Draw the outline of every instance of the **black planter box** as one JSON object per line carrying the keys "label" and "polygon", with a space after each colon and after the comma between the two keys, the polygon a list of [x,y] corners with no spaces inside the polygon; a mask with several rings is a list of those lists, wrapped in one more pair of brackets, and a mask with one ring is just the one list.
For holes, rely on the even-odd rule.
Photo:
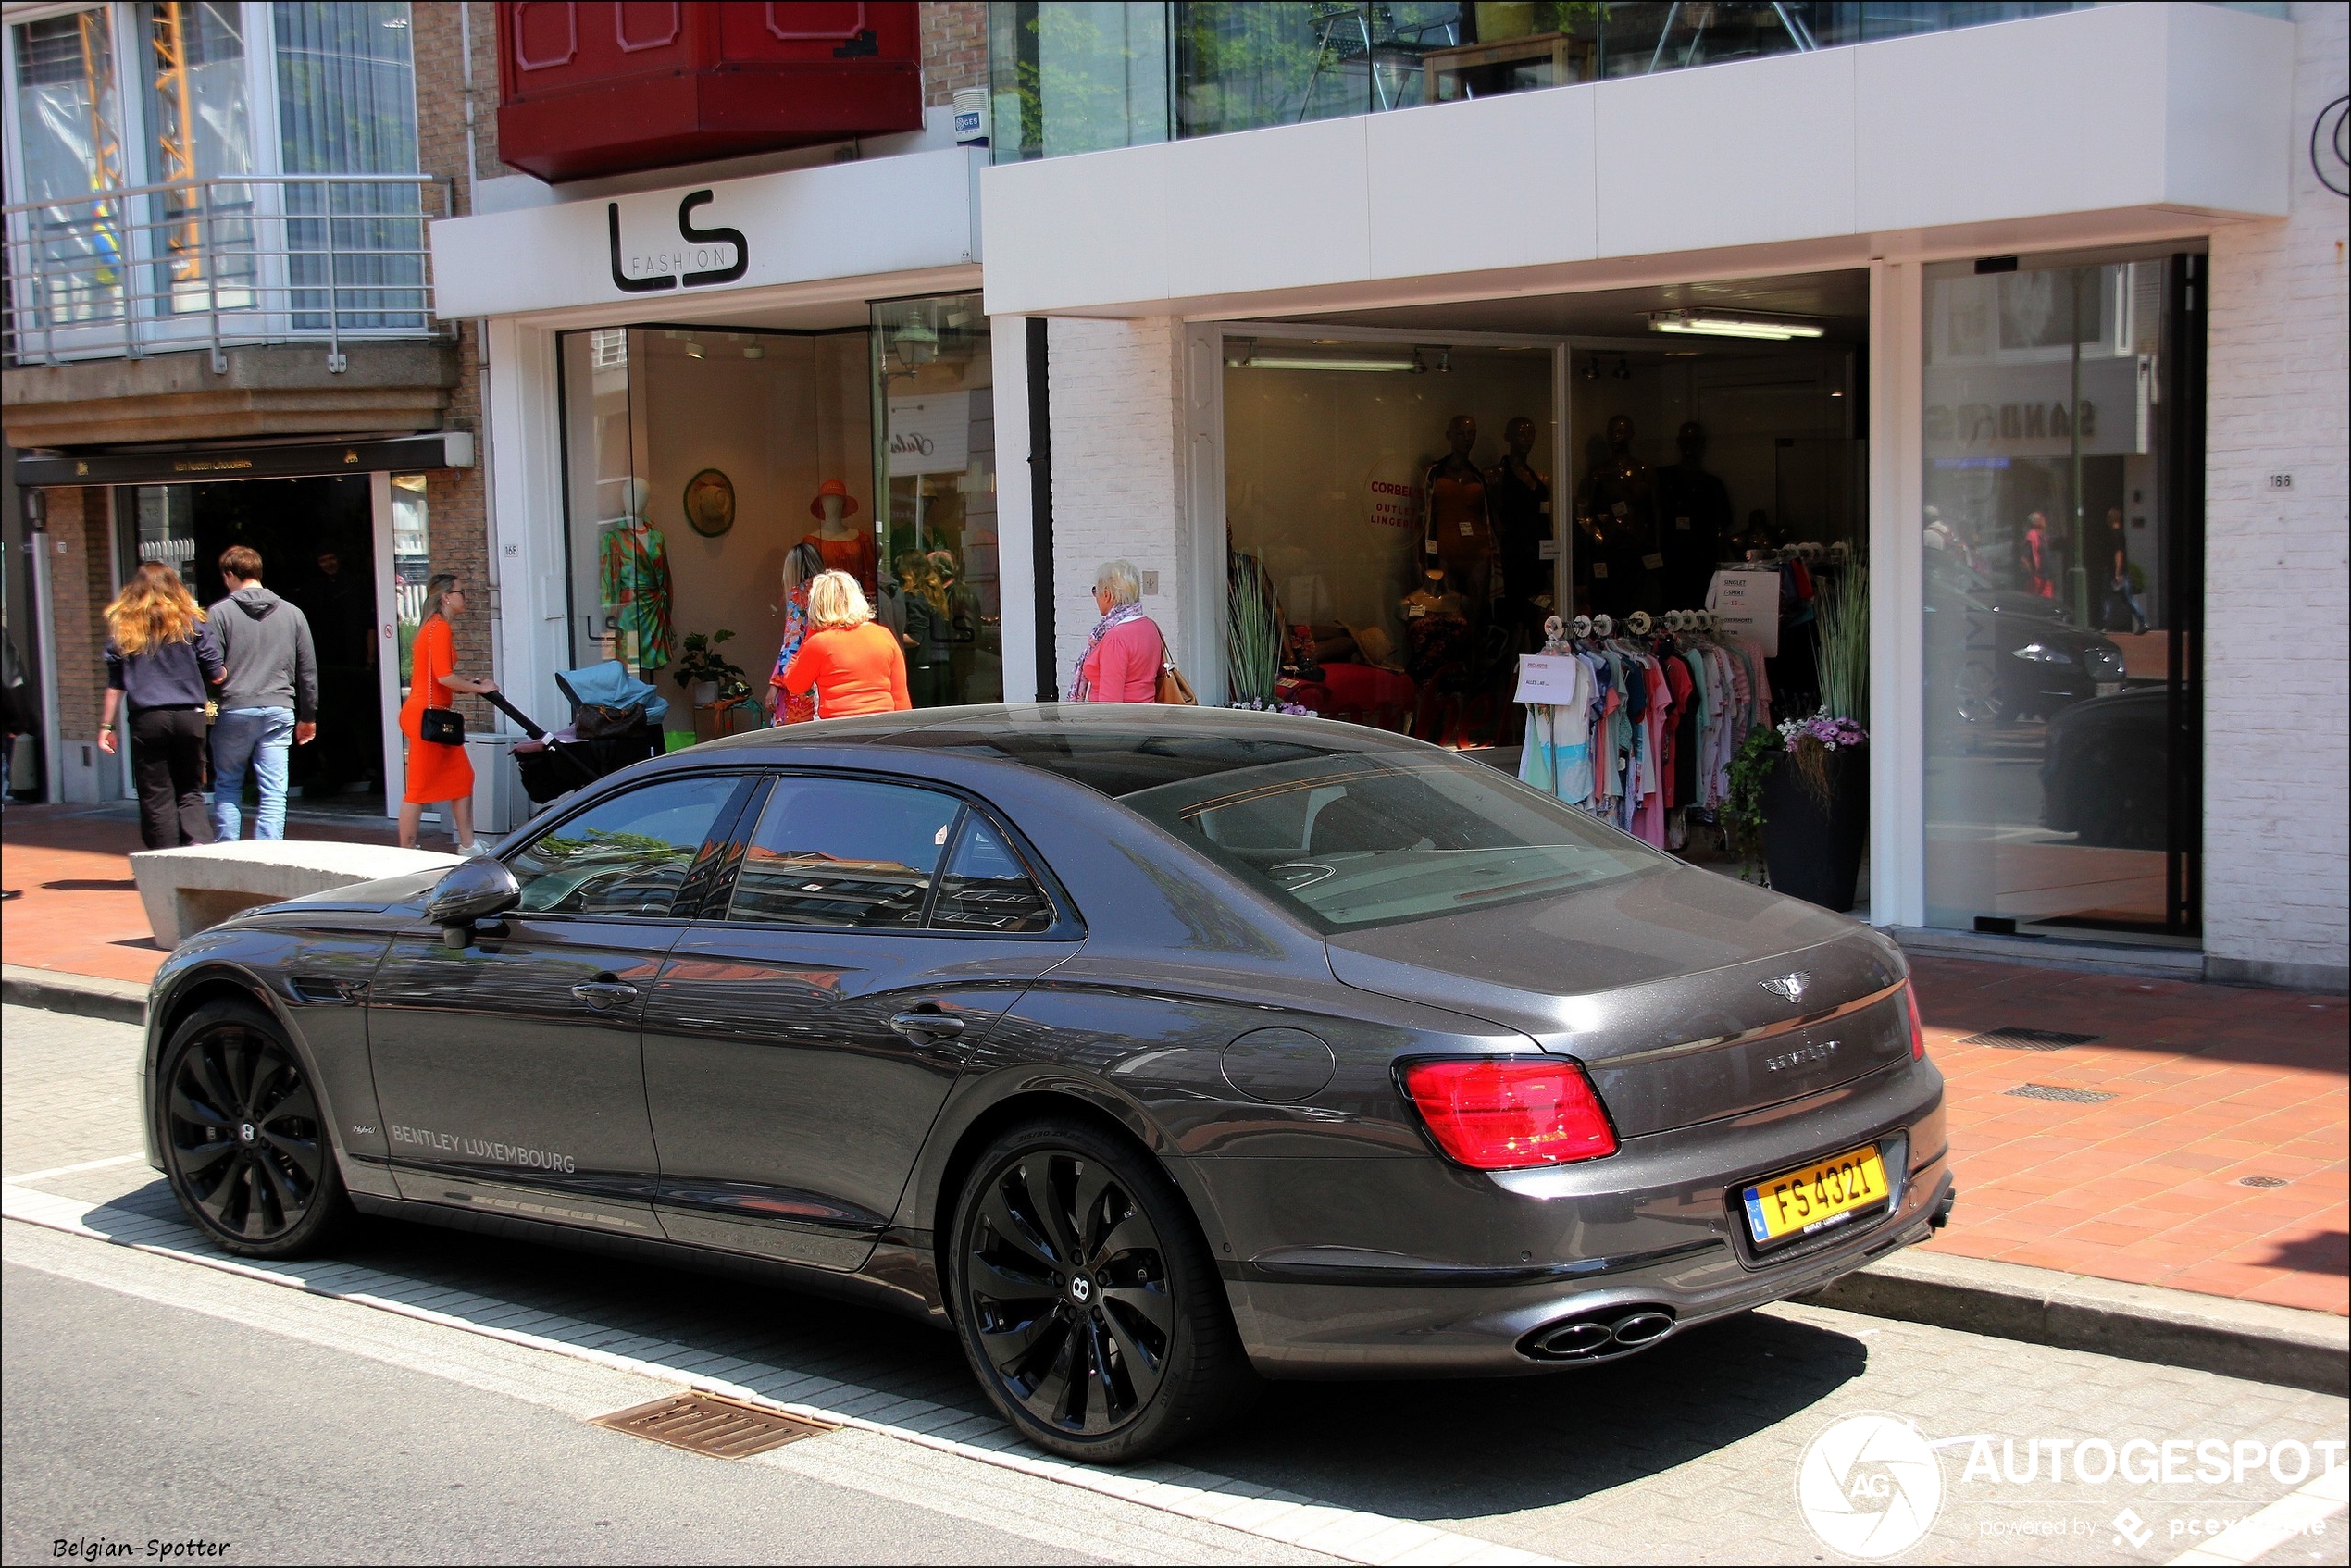
{"label": "black planter box", "polygon": [[1762,793],[1764,822],[1762,837],[1771,888],[1841,914],[1854,908],[1859,869],[1868,842],[1870,772],[1867,744],[1833,750],[1822,758],[1828,785],[1826,800],[1800,776],[1793,761],[1785,755],[1766,778]]}

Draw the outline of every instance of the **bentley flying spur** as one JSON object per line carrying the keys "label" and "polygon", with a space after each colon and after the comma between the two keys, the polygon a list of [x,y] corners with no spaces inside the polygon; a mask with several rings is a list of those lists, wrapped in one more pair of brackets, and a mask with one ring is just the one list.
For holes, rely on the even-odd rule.
{"label": "bentley flying spur", "polygon": [[746,734],[636,765],[554,804],[485,858],[254,909],[183,941],[155,979],[141,1083],[149,1151],[196,1226],[233,1253],[273,1258],[323,1248],[354,1214],[385,1215],[755,1273],[903,1312],[954,1333],[996,1408],[1032,1444],[1081,1460],[1130,1461],[1213,1428],[1268,1378],[1540,1375],[1630,1355],[1701,1324],[1819,1287],[1941,1226],[1954,1200],[1941,1096],[1897,947],[1855,922],[1673,859],[1461,753],[1324,719],[1190,709],[1039,705],[906,712]]}

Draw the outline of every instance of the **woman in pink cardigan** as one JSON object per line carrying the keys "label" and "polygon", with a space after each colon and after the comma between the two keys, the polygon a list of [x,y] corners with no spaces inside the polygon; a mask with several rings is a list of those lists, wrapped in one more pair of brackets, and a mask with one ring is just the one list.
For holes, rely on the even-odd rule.
{"label": "woman in pink cardigan", "polygon": [[1165,646],[1160,628],[1141,610],[1139,576],[1130,562],[1115,559],[1099,567],[1093,595],[1101,616],[1082,657],[1069,696],[1073,702],[1154,703]]}

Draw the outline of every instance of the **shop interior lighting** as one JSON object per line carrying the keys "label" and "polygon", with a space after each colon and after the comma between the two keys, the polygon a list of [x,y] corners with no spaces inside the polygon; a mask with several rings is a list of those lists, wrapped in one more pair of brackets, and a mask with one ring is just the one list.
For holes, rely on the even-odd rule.
{"label": "shop interior lighting", "polygon": [[745,342],[741,350],[743,357],[747,360],[759,360],[764,358],[765,347],[756,341],[753,340]]}
{"label": "shop interior lighting", "polygon": [[687,339],[685,345],[685,352],[688,357],[698,360],[704,358],[704,350],[703,345],[698,340]]}
{"label": "shop interior lighting", "polygon": [[1626,356],[1620,355],[1618,365],[1611,374],[1614,380],[1628,380],[1633,378]]}
{"label": "shop interior lighting", "polygon": [[1820,339],[1825,329],[1819,323],[1794,318],[1767,317],[1710,310],[1671,310],[1649,314],[1650,330],[1661,333],[1708,336],[1762,341],[1784,342],[1796,339]]}
{"label": "shop interior lighting", "polygon": [[[1451,367],[1449,361],[1449,347],[1440,349],[1438,363],[1437,367],[1438,373],[1449,374]],[[1414,356],[1419,357],[1417,349]]]}
{"label": "shop interior lighting", "polygon": [[1583,371],[1583,378],[1587,380],[1597,380],[1601,376],[1597,355],[1588,357]]}
{"label": "shop interior lighting", "polygon": [[1257,368],[1386,372],[1423,372],[1427,368],[1417,349],[1408,357],[1368,355],[1304,355],[1260,353],[1256,341],[1248,341],[1237,356],[1228,351],[1226,365],[1238,368]]}

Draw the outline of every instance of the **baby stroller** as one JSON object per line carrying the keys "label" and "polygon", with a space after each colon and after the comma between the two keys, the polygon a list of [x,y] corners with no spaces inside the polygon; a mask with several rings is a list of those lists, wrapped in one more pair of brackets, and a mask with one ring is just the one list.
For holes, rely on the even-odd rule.
{"label": "baby stroller", "polygon": [[640,761],[664,753],[662,724],[669,704],[651,684],[629,675],[621,662],[615,660],[556,674],[555,684],[574,707],[571,722],[556,732],[545,730],[496,692],[488,699],[520,725],[528,738],[513,749],[523,789],[536,807]]}

